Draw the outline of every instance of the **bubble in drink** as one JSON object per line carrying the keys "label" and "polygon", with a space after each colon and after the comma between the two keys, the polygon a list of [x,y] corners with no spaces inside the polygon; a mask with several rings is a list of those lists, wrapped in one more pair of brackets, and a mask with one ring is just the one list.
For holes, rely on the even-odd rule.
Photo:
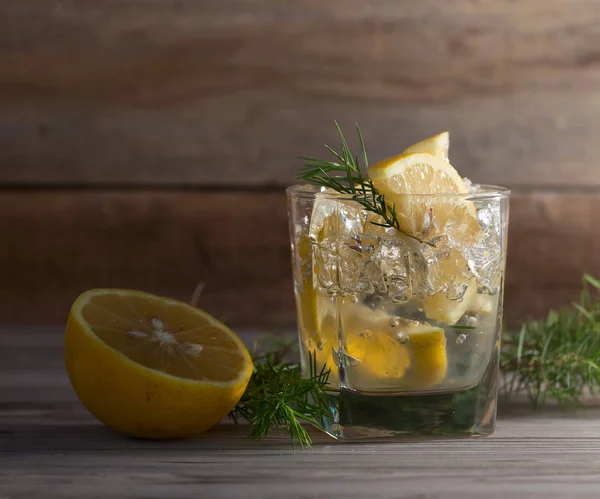
{"label": "bubble in drink", "polygon": [[459,345],[463,343],[467,338],[467,335],[463,333],[459,335],[458,336],[456,339],[456,343]]}
{"label": "bubble in drink", "polygon": [[404,344],[408,343],[409,339],[409,337],[407,334],[403,333],[398,333],[397,336],[397,340],[400,344]]}
{"label": "bubble in drink", "polygon": [[469,326],[473,326],[477,323],[477,319],[475,316],[471,315],[466,318],[466,322]]}

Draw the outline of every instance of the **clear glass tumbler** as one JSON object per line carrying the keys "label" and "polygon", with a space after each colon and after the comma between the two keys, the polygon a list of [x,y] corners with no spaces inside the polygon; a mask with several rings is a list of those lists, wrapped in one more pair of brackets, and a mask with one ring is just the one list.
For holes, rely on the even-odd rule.
{"label": "clear glass tumbler", "polygon": [[468,194],[407,195],[398,211],[402,227],[412,227],[405,233],[378,224],[381,220],[347,197],[311,186],[304,185],[287,188],[292,256],[303,375],[309,376],[309,354],[315,355],[318,369],[324,366],[330,370],[329,385],[334,401],[323,425],[332,437],[350,439],[432,435],[444,436],[487,435],[494,431],[508,222],[509,190],[494,186],[473,186]]}

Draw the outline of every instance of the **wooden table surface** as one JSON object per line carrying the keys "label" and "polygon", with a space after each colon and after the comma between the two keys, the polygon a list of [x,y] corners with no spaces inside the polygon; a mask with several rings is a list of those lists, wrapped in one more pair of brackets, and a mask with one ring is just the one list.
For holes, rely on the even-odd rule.
{"label": "wooden table surface", "polygon": [[286,497],[309,498],[483,498],[490,499],[510,497],[571,498],[600,498],[600,409],[592,408],[566,414],[552,410],[534,416],[522,408],[501,411],[496,433],[489,438],[370,444],[343,444],[314,432],[314,449],[292,451],[286,437],[273,436],[258,446],[247,439],[246,428],[223,423],[194,440],[165,442],[138,441],[118,435],[92,418],[79,403],[71,389],[63,366],[61,333],[52,329],[20,330],[0,329],[0,499],[75,497],[80,498],[275,498]]}

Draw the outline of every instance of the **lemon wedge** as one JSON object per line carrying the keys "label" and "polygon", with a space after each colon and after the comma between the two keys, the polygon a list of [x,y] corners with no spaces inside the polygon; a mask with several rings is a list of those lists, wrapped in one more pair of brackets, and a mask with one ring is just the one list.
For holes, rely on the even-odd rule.
{"label": "lemon wedge", "polygon": [[[470,301],[476,293],[474,282],[464,276],[468,274],[467,262],[456,246],[473,244],[481,235],[475,205],[462,194],[469,193],[465,183],[449,162],[442,159],[444,146],[438,146],[436,155],[426,152],[409,152],[382,161],[371,166],[368,172],[375,186],[384,196],[388,203],[395,206],[400,227],[405,232],[426,241],[434,241],[438,244],[445,244],[443,238],[451,237],[455,247],[445,252],[431,253],[431,261],[427,262],[429,285],[433,293],[424,299],[424,309],[427,317],[437,321],[452,324],[459,320],[469,307]],[[416,149],[436,150],[434,137],[416,145]],[[450,289],[450,298],[446,292]]]}
{"label": "lemon wedge", "polygon": [[[348,356],[349,370],[353,368],[351,364],[356,363],[353,385],[361,384],[356,378],[362,378],[363,382],[367,380],[399,380],[404,376],[411,363],[410,354],[407,348],[399,343],[393,336],[380,331],[373,332],[369,330],[360,334],[350,334],[346,343],[346,352]],[[363,385],[358,388],[365,388]]]}
{"label": "lemon wedge", "polygon": [[365,307],[355,307],[354,313],[343,319],[345,341],[347,382],[352,388],[367,391],[377,391],[384,387],[395,387],[403,389],[424,389],[440,383],[446,375],[447,367],[446,337],[443,329],[409,320],[397,319],[399,325],[391,325],[389,316],[382,312],[373,311]]}
{"label": "lemon wedge", "polygon": [[[312,248],[308,234],[302,234],[299,238],[297,251],[302,279],[298,281],[296,288],[296,294],[299,328],[302,342],[304,346],[302,350],[303,356],[302,362],[305,366],[304,372],[308,372],[308,353],[314,353],[318,372],[323,368],[330,370],[328,381],[330,388],[339,386],[338,366],[333,357],[333,349],[336,348],[338,332],[337,328],[335,298],[318,289],[316,278],[318,270],[318,262],[313,260]],[[324,226],[318,231],[317,237],[321,240],[331,222],[325,217],[323,221]]]}
{"label": "lemon wedge", "polygon": [[448,157],[449,149],[449,133],[446,131],[434,136],[424,139],[417,143],[409,147],[403,151],[403,154],[418,153],[428,153],[438,157],[447,162],[449,161]]}
{"label": "lemon wedge", "polygon": [[407,331],[410,347],[411,345],[413,363],[411,377],[411,386],[417,388],[426,388],[439,383],[443,380],[447,372],[448,362],[446,348],[446,337],[443,329],[431,326],[427,324],[423,324],[416,328]]}
{"label": "lemon wedge", "polygon": [[441,234],[452,223],[453,237],[464,237],[477,233],[479,229],[474,204],[458,195],[469,193],[463,181],[451,164],[429,153],[408,153],[386,159],[369,167],[368,172],[375,186],[384,196],[388,203],[395,206],[401,230],[427,240]]}
{"label": "lemon wedge", "polygon": [[[344,335],[347,371],[352,373],[347,375],[354,380],[354,384],[363,382],[370,383],[378,379],[397,380],[403,377],[411,363],[410,354],[406,346],[401,343],[396,335],[400,330],[391,326],[389,315],[381,310],[374,310],[367,306],[353,303],[346,300],[340,308],[342,313],[342,328]],[[364,385],[358,387],[365,389]]]}

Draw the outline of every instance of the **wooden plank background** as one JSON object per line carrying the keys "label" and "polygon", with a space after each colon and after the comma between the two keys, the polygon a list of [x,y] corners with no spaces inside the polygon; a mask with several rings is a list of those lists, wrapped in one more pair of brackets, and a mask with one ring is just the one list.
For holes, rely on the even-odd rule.
{"label": "wooden plank background", "polygon": [[298,0],[289,4],[274,0],[60,0],[0,0],[0,322],[61,324],[75,295],[94,286],[129,286],[187,299],[199,280],[207,284],[203,305],[233,325],[289,327],[294,319],[283,187],[293,182],[298,155],[322,155],[322,142],[334,142],[333,118],[349,129],[356,120],[361,123],[372,159],[380,159],[425,136],[448,129],[452,136],[451,157],[461,173],[475,180],[513,187],[506,302],[507,316],[513,322],[568,301],[576,295],[583,270],[600,274],[600,230],[594,218],[599,209],[600,157],[600,2],[593,0],[446,0],[399,1],[395,0]]}

